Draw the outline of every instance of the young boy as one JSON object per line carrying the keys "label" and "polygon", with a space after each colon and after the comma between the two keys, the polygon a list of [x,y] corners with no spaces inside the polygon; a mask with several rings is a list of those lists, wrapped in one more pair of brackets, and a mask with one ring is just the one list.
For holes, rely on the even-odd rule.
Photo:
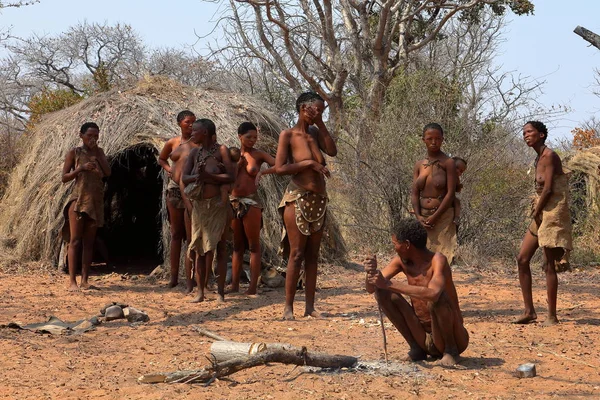
{"label": "young boy", "polygon": [[[364,263],[366,273],[366,290],[370,293],[378,292],[376,297],[383,311],[409,344],[410,348],[406,361],[424,360],[428,356],[441,357],[440,364],[446,366],[455,365],[459,360],[459,355],[468,347],[469,335],[463,324],[463,320],[450,268],[446,257],[441,253],[434,253],[426,248],[427,232],[418,220],[411,218],[399,220],[393,227],[392,241],[397,255],[382,271],[377,270],[377,259],[373,256],[367,258]],[[391,279],[402,272],[408,281],[404,284]],[[410,305],[402,295],[410,296],[411,301]]]}

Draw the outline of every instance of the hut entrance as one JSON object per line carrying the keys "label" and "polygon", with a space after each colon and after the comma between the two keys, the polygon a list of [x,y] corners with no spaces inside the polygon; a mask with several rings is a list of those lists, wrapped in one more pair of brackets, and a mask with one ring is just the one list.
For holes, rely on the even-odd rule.
{"label": "hut entrance", "polygon": [[157,162],[157,151],[151,144],[140,144],[127,149],[119,153],[113,158],[111,175],[108,181],[105,196],[105,226],[100,234],[105,244],[112,264],[116,266],[121,272],[140,273],[150,272],[157,265],[162,262],[162,253],[160,249],[162,226],[160,215],[163,184],[161,174],[161,168]]}

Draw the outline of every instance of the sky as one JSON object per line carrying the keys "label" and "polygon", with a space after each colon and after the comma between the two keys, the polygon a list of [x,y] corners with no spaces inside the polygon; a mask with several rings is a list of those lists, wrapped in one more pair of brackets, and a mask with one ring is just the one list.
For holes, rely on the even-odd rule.
{"label": "sky", "polygon": [[[595,87],[595,69],[600,61],[600,50],[590,46],[581,38],[573,33],[575,26],[580,25],[600,34],[600,0],[533,0],[535,5],[535,15],[523,17],[509,15],[503,43],[495,62],[505,71],[512,71],[516,74],[545,82],[537,100],[546,110],[555,107],[566,107],[569,111],[549,121],[550,138],[570,138],[572,129],[579,126],[600,110],[600,98],[593,94]],[[38,4],[20,8],[3,9],[0,15],[0,27],[11,27],[14,36],[28,36],[33,33],[54,35],[64,31],[70,26],[85,20],[89,22],[128,23],[138,32],[146,44],[153,47],[195,47],[201,54],[210,40],[215,42],[217,34],[211,34],[220,15],[219,5],[211,1],[189,0],[161,1],[119,0],[87,1],[83,0],[42,0]]]}

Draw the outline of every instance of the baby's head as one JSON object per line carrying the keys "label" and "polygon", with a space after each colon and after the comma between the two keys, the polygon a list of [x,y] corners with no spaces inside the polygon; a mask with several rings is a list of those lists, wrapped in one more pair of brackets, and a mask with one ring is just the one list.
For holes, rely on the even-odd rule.
{"label": "baby's head", "polygon": [[241,156],[241,153],[239,148],[233,147],[231,147],[227,150],[229,150],[229,154],[232,162],[236,162],[236,163],[240,160]]}
{"label": "baby's head", "polygon": [[454,156],[456,157],[452,157],[455,162],[457,174],[458,178],[459,177],[466,171],[467,167],[467,161],[464,159],[460,157]]}

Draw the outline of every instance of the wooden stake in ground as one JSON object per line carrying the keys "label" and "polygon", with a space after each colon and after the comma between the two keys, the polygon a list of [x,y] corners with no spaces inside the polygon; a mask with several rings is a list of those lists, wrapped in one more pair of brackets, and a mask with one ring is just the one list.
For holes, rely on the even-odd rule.
{"label": "wooden stake in ground", "polygon": [[379,289],[377,289],[374,294],[378,305],[379,317],[380,322],[382,331],[383,347],[384,351],[384,355],[386,364],[389,364],[387,348],[387,341],[386,334],[383,317],[383,314],[381,306],[379,299]]}

